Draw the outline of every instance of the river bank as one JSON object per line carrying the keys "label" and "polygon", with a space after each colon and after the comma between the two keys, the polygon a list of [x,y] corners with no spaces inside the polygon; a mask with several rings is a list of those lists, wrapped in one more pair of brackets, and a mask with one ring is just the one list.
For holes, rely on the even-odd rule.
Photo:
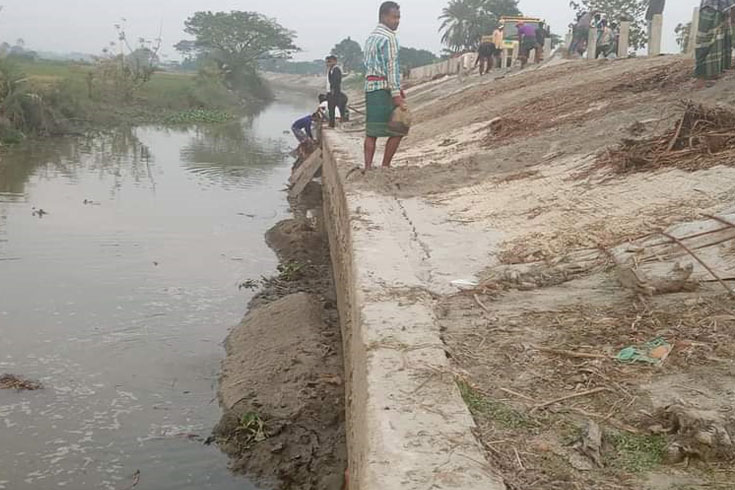
{"label": "river bank", "polygon": [[[299,210],[297,217],[279,223],[266,233],[266,241],[280,258],[279,275],[262,280],[263,286],[250,303],[248,313],[241,324],[232,331],[226,342],[228,356],[224,362],[220,383],[220,402],[226,412],[214,432],[218,444],[233,460],[233,469],[247,475],[268,488],[315,490],[339,490],[343,488],[346,462],[344,392],[342,346],[334,284],[327,240],[324,234],[321,206],[321,186],[312,182],[299,201],[291,204]],[[307,218],[306,213],[314,213],[314,218]]]}
{"label": "river bank", "polygon": [[0,123],[0,143],[7,145],[19,142],[28,137],[70,135],[126,127],[155,124],[174,126],[227,122],[262,111],[273,98],[272,91],[259,80],[245,91],[236,92],[227,88],[217,76],[193,72],[154,72],[148,82],[140,83],[118,79],[93,64],[5,58],[0,60],[0,73],[7,84],[1,93],[4,108]]}
{"label": "river bank", "polygon": [[347,359],[348,441],[351,482],[359,489],[400,488],[646,488],[727,486],[733,473],[735,422],[730,413],[734,316],[730,290],[735,279],[733,185],[732,140],[719,138],[734,127],[730,96],[735,79],[730,74],[706,90],[696,90],[691,75],[692,61],[677,56],[613,61],[563,61],[487,77],[448,77],[408,89],[415,124],[390,169],[364,173],[352,171],[362,161],[357,117],[352,128],[326,134],[325,178],[334,224],[330,233]]}

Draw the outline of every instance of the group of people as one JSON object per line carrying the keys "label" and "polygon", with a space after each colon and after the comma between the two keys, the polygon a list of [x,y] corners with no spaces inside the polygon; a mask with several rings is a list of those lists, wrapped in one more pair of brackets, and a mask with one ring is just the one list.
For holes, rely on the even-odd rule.
{"label": "group of people", "polygon": [[[364,50],[366,114],[366,134],[364,144],[364,163],[367,170],[372,168],[378,138],[387,138],[382,164],[383,167],[389,167],[402,139],[408,133],[408,126],[391,123],[396,110],[406,111],[406,96],[401,85],[401,73],[398,56],[399,48],[396,32],[400,23],[401,13],[400,7],[396,2],[386,1],[379,8],[379,24],[367,39]],[[326,119],[333,128],[340,114],[342,122],[348,120],[347,96],[341,91],[342,75],[336,56],[328,56],[327,60],[329,93],[320,95],[320,106],[314,113],[303,117],[294,122],[291,130],[300,143],[314,143],[313,125]]]}
{"label": "group of people", "polygon": [[[546,23],[528,23],[521,21],[516,24],[519,47],[519,57],[522,69],[526,65],[532,52],[535,52],[535,62],[539,64],[543,59],[545,39],[550,35]],[[496,66],[501,67],[503,50],[505,49],[505,26],[501,24],[496,28],[491,36],[484,36],[478,49],[475,67],[479,66],[480,75],[488,74]]]}
{"label": "group of people", "polygon": [[327,77],[327,93],[318,95],[319,105],[315,112],[298,119],[293,123],[291,128],[292,132],[300,144],[315,142],[313,131],[314,125],[322,121],[328,121],[329,128],[335,128],[337,119],[346,123],[349,119],[349,112],[347,106],[349,99],[342,91],[342,71],[338,64],[338,57],[330,54],[326,57]]}
{"label": "group of people", "polygon": [[[576,22],[572,25],[572,41],[568,49],[569,56],[577,55],[581,56],[590,49],[595,49],[595,58],[602,56],[606,58],[613,54],[617,53],[619,38],[619,26],[617,22],[609,21],[604,14],[592,11],[586,11],[578,13]],[[595,28],[597,32],[596,45],[592,47],[588,46],[590,29]]]}

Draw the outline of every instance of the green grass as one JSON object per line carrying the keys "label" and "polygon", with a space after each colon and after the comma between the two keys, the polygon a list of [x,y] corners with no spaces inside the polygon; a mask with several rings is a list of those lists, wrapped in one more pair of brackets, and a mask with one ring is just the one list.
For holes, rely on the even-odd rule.
{"label": "green grass", "polygon": [[7,60],[19,72],[23,74],[30,92],[40,95],[46,106],[51,107],[58,120],[65,120],[75,126],[98,129],[118,125],[133,125],[150,123],[163,124],[219,123],[228,121],[244,107],[240,96],[228,90],[216,80],[203,79],[192,73],[155,71],[150,81],[139,87],[130,98],[123,99],[121,94],[116,93],[110,84],[99,79],[94,65],[78,62],[16,59]]}
{"label": "green grass", "polygon": [[463,380],[458,380],[457,384],[463,399],[474,416],[479,417],[486,417],[496,423],[499,427],[507,429],[526,429],[534,426],[533,422],[525,415],[502,403],[490,399],[484,396]]}
{"label": "green grass", "polygon": [[612,465],[632,473],[641,473],[652,469],[663,462],[666,450],[666,440],[664,436],[660,435],[651,435],[631,434],[625,432],[609,433],[609,438],[616,452],[611,461]]}
{"label": "green grass", "polygon": [[269,436],[265,423],[261,416],[254,412],[247,412],[240,418],[238,426],[235,431],[245,442],[247,446],[266,440]]}

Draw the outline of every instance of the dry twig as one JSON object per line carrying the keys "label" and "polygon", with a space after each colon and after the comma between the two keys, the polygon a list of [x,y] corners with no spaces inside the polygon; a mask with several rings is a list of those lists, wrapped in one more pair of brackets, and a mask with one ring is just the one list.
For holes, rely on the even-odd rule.
{"label": "dry twig", "polygon": [[587,396],[603,392],[607,392],[610,391],[609,388],[603,387],[598,388],[562,397],[537,405],[533,407],[532,412],[545,407],[564,401],[571,399]]}

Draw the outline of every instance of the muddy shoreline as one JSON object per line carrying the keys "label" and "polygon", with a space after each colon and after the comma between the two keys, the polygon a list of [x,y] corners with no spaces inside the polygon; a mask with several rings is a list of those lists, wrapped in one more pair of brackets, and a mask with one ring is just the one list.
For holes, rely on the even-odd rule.
{"label": "muddy shoreline", "polygon": [[[214,431],[215,442],[230,457],[232,470],[246,475],[263,489],[338,490],[343,488],[346,463],[345,417],[342,342],[328,243],[322,220],[321,185],[311,182],[297,202],[290,202],[294,217],[278,223],[266,233],[266,242],[276,253],[280,262],[277,275],[259,280],[261,288],[248,305],[248,314],[226,339],[227,356],[223,364],[219,395],[224,414]],[[242,285],[252,288],[258,285],[251,279]]]}

